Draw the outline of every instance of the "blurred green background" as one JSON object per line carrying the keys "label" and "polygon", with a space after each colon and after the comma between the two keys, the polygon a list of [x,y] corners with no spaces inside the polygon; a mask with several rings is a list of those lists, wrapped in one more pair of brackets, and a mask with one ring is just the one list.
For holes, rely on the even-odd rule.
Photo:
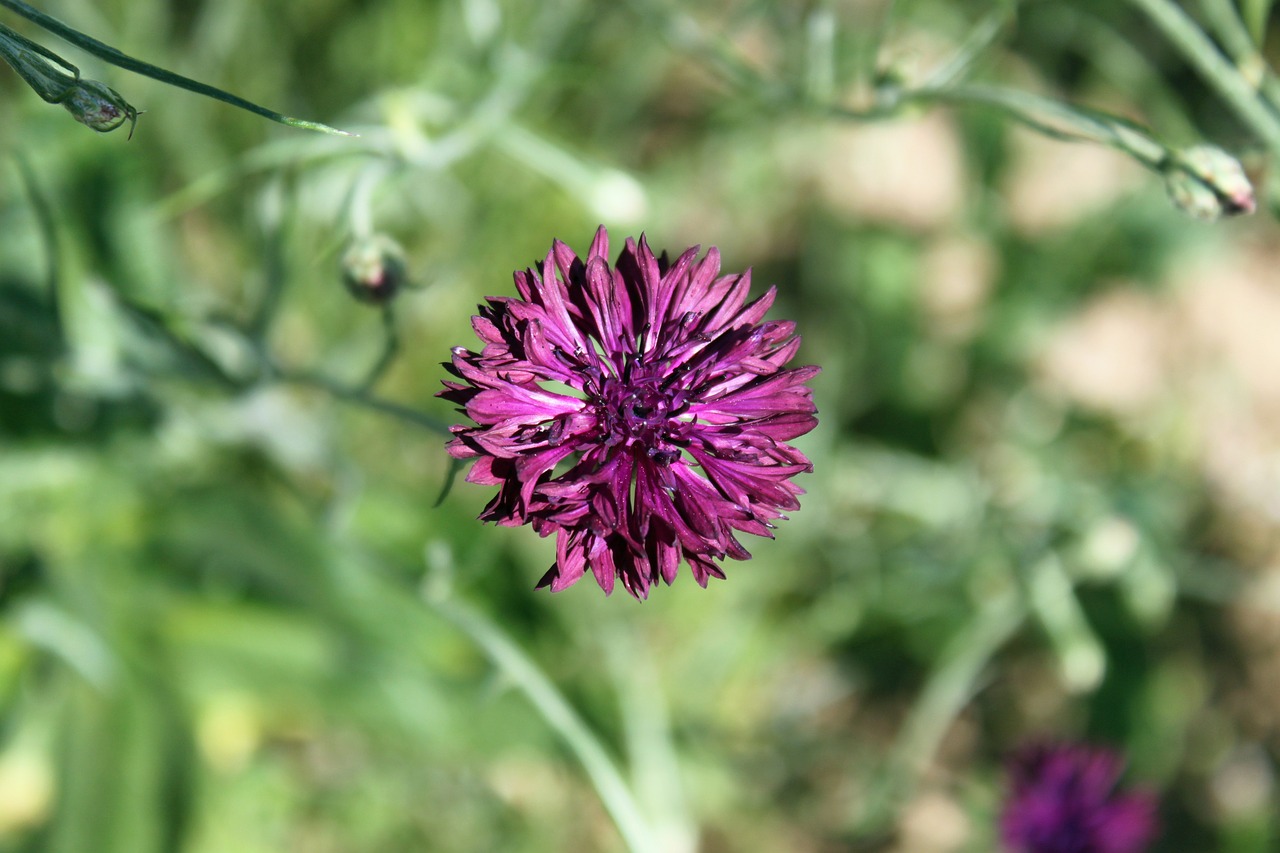
{"label": "blurred green background", "polygon": [[[1047,140],[988,110],[917,110],[874,124],[837,121],[813,103],[864,104],[879,71],[911,79],[944,62],[998,4],[813,2],[294,0],[49,0],[42,9],[124,51],[280,110],[359,132],[358,140],[306,134],[106,66],[2,11],[0,17],[145,108],[134,138],[95,135],[0,72],[0,851],[187,853],[626,850],[574,747],[531,702],[519,663],[477,642],[496,624],[557,687],[621,769],[659,851],[993,851],[1005,755],[1031,738],[1089,738],[1125,749],[1133,781],[1161,792],[1164,852],[1274,850],[1280,713],[1280,232],[1269,215],[1205,226],[1172,208],[1158,179],[1113,150]],[[598,223],[677,252],[698,242],[781,292],[773,316],[797,320],[822,424],[798,443],[815,461],[802,511],[704,591],[687,574],[642,604],[584,582],[557,596],[531,590],[554,554],[531,530],[484,527],[474,518],[491,495],[460,481],[437,507],[450,470],[438,426],[456,417],[435,395],[451,345],[474,345],[469,314],[560,238],[583,251]],[[1169,141],[1249,150],[1253,141],[1160,39],[1122,3],[1026,1],[975,65],[975,76],[1137,118]],[[394,303],[400,353],[372,393],[394,411],[350,392],[380,355],[382,319],[343,290],[338,259],[363,228],[389,234],[404,246],[415,285]]]}

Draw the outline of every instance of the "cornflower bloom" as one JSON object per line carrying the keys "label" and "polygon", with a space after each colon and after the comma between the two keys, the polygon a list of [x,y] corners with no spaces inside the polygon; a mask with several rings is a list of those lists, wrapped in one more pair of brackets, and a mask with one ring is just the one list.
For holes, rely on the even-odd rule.
{"label": "cornflower bloom", "polygon": [[772,538],[773,522],[798,507],[801,490],[790,479],[813,468],[808,458],[786,442],[815,428],[817,421],[808,382],[818,367],[783,368],[800,346],[791,321],[761,322],[776,297],[775,287],[749,304],[750,272],[718,277],[720,258],[715,247],[699,260],[696,246],[672,262],[653,254],[642,235],[638,245],[630,238],[611,269],[607,229],[599,228],[584,260],[557,240],[540,267],[514,273],[518,297],[489,297],[471,324],[484,345],[479,354],[457,346],[446,368],[463,382],[447,381],[440,396],[456,403],[476,425],[454,425],[448,449],[454,458],[476,460],[466,480],[500,488],[480,517],[507,526],[530,525],[542,536],[556,536],[556,561],[537,585],[557,592],[575,583],[589,570],[607,595],[618,580],[631,595],[643,600],[657,579],[672,584],[683,558],[700,585],[725,576],[715,561],[751,557],[734,536],[739,531]]}
{"label": "cornflower bloom", "polygon": [[1040,745],[1021,750],[1009,763],[1010,791],[1001,819],[1001,835],[1006,847],[1014,853],[1142,853],[1153,839],[1157,827],[1154,798],[1146,792],[1118,793],[1117,784],[1123,768],[1123,758],[1109,749],[1080,745]]}

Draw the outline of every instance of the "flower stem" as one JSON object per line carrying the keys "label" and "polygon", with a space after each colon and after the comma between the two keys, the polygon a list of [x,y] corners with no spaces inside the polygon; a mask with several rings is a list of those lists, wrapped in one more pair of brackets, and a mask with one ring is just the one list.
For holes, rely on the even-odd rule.
{"label": "flower stem", "polygon": [[372,389],[385,372],[397,355],[399,350],[399,340],[391,302],[383,305],[381,315],[383,331],[383,348],[378,360],[370,369],[360,387],[366,390]]}
{"label": "flower stem", "polygon": [[1128,0],[1131,4],[1143,12],[1164,35],[1218,92],[1238,115],[1266,144],[1273,154],[1280,155],[1280,117],[1263,103],[1255,90],[1236,67],[1230,63],[1190,16],[1171,0]]}
{"label": "flower stem", "polygon": [[886,89],[878,94],[876,105],[864,110],[853,109],[837,105],[828,106],[827,111],[835,117],[856,121],[882,120],[897,115],[907,105],[948,104],[958,106],[985,106],[999,109],[1015,120],[1047,136],[1066,141],[1086,141],[1106,145],[1126,153],[1148,168],[1157,169],[1166,161],[1170,151],[1141,127],[1123,118],[1074,106],[1020,90],[988,85],[959,85],[896,90]]}
{"label": "flower stem", "polygon": [[227,103],[270,120],[293,127],[342,136],[354,135],[320,123],[284,115],[212,86],[186,77],[134,58],[79,31],[19,0],[0,0],[0,6],[5,7],[104,61],[155,80]]}
{"label": "flower stem", "polygon": [[1204,14],[1241,74],[1253,82],[1273,109],[1280,103],[1280,81],[1262,54],[1233,0],[1202,0],[1200,5]]}
{"label": "flower stem", "polygon": [[431,607],[465,633],[524,693],[549,726],[562,737],[580,761],[632,853],[658,853],[653,829],[643,816],[627,784],[599,740],[548,677],[528,655],[496,624],[447,593],[426,595],[426,600]]}
{"label": "flower stem", "polygon": [[65,341],[64,334],[61,300],[63,274],[58,243],[58,229],[52,203],[38,181],[29,159],[20,150],[14,156],[21,182],[29,196],[38,229],[41,235],[46,267],[46,287],[59,346]]}
{"label": "flower stem", "polygon": [[277,370],[272,377],[275,381],[320,390],[343,402],[393,417],[445,436],[450,436],[447,424],[421,411],[372,395],[368,389],[344,384],[318,373]]}
{"label": "flower stem", "polygon": [[992,658],[1025,621],[1026,607],[1015,589],[1009,588],[1000,592],[985,602],[968,625],[947,644],[902,727],[891,752],[885,777],[864,812],[864,824],[869,828],[878,828],[899,805],[911,796],[919,780],[930,764],[949,727],[978,689],[982,673]]}

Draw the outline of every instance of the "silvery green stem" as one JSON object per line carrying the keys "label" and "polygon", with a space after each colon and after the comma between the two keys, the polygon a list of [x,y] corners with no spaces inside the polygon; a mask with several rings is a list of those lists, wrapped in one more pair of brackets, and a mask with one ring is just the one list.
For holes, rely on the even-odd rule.
{"label": "silvery green stem", "polygon": [[379,357],[369,371],[361,384],[362,388],[371,389],[383,375],[394,360],[399,351],[399,340],[393,310],[392,303],[387,303],[382,306],[381,314],[383,333],[383,347]]}
{"label": "silvery green stem", "polygon": [[907,105],[949,104],[959,106],[987,106],[1001,110],[1010,117],[1050,137],[1067,141],[1088,141],[1113,147],[1131,156],[1146,167],[1159,170],[1166,160],[1170,151],[1141,127],[1123,118],[1070,105],[1021,90],[985,85],[970,85],[909,89],[896,87],[890,78],[886,78],[877,92],[876,105],[864,111],[831,105],[827,111],[836,117],[858,121],[882,120],[896,115]]}
{"label": "silvery green stem", "polygon": [[578,758],[632,853],[655,853],[659,850],[653,829],[643,815],[628,785],[599,740],[550,679],[527,654],[496,624],[445,592],[428,592],[425,600],[437,612],[464,632],[504,673],[526,696],[549,726],[559,734]]}
{"label": "silvery green stem", "polygon": [[1200,5],[1207,20],[1235,64],[1244,76],[1256,86],[1274,109],[1280,104],[1280,81],[1262,54],[1254,37],[1233,0],[1202,0]]}
{"label": "silvery green stem", "polygon": [[1201,75],[1227,102],[1236,113],[1266,144],[1273,154],[1280,155],[1280,117],[1263,103],[1258,94],[1237,68],[1227,60],[1212,41],[1186,12],[1170,0],[1128,0],[1131,4],[1143,12],[1197,70]]}
{"label": "silvery green stem", "polygon": [[1246,24],[1256,43],[1261,44],[1264,40],[1266,25],[1274,0],[1241,0],[1242,15]]}

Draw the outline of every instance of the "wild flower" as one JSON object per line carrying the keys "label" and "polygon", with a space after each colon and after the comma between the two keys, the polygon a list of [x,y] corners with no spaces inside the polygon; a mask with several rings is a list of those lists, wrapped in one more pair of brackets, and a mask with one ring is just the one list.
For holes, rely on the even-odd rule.
{"label": "wild flower", "polygon": [[725,576],[716,561],[751,557],[734,535],[739,531],[772,538],[775,521],[799,506],[795,475],[813,470],[808,458],[787,442],[812,430],[818,422],[808,382],[818,367],[785,368],[800,346],[791,321],[762,321],[775,299],[776,287],[749,303],[750,272],[719,276],[720,255],[713,247],[700,260],[695,246],[672,262],[629,238],[612,268],[607,230],[599,228],[584,260],[557,240],[540,267],[514,273],[518,297],[490,297],[471,324],[484,345],[479,353],[456,346],[448,370],[461,381],[447,381],[441,396],[458,404],[475,425],[455,425],[448,449],[455,458],[476,460],[466,480],[500,488],[480,517],[504,526],[530,525],[542,536],[556,536],[556,561],[537,585],[562,591],[590,571],[607,594],[618,580],[631,595],[643,600],[656,581],[673,582],[683,559],[700,585]]}
{"label": "wild flower", "polygon": [[1001,819],[1001,837],[1011,853],[1140,853],[1146,849],[1156,833],[1157,826],[1154,797],[1144,792],[1119,793],[1118,784],[1123,768],[1123,757],[1108,749],[1078,744],[1056,745],[1041,744],[1022,749],[1009,764],[1010,790]]}

